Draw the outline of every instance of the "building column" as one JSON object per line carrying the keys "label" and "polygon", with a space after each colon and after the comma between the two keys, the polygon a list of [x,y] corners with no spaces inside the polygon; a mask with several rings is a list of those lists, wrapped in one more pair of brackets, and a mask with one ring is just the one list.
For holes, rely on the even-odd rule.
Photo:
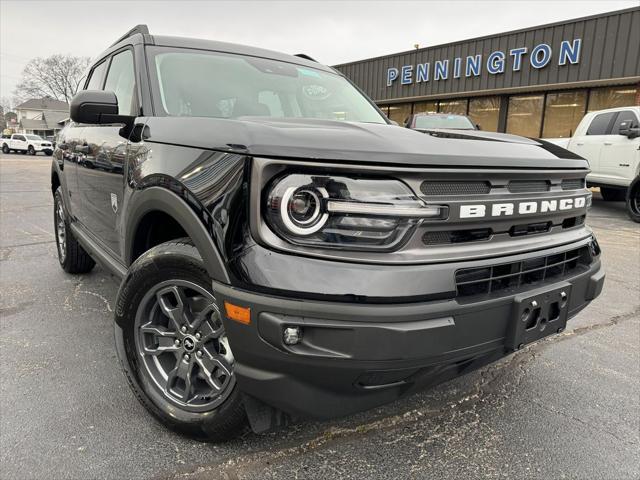
{"label": "building column", "polygon": [[509,97],[506,95],[500,95],[500,101],[499,114],[497,131],[501,133],[506,133],[507,114],[508,106],[508,101]]}

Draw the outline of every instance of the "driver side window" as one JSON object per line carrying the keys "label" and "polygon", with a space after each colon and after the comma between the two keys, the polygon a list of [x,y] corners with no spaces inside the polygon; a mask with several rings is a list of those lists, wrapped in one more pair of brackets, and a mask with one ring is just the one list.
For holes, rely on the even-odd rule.
{"label": "driver side window", "polygon": [[119,115],[135,115],[137,110],[134,105],[135,95],[135,76],[133,60],[133,56],[131,50],[125,50],[112,57],[104,88],[104,90],[111,91],[115,93],[118,100]]}
{"label": "driver side window", "polygon": [[104,77],[104,73],[106,69],[107,61],[104,61],[99,64],[93,68],[91,75],[87,84],[85,90],[102,90],[102,86]]}

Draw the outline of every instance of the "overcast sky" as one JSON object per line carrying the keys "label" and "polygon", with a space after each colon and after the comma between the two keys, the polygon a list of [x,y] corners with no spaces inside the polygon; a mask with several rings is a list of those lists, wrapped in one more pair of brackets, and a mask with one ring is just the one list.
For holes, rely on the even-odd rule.
{"label": "overcast sky", "polygon": [[411,49],[416,42],[422,47],[631,7],[638,5],[638,0],[510,1],[358,1],[344,2],[303,0],[291,2],[271,1],[121,1],[26,1],[0,0],[0,97],[11,97],[26,62],[35,57],[61,53],[94,57],[137,23],[146,23],[152,33],[197,37],[258,46],[289,53],[307,53],[323,63],[332,65]]}

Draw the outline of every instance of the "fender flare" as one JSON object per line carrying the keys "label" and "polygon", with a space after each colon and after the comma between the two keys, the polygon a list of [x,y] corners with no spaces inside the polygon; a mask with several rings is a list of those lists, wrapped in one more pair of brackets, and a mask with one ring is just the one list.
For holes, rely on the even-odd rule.
{"label": "fender flare", "polygon": [[179,223],[191,239],[202,257],[208,273],[212,278],[220,282],[230,284],[230,279],[214,240],[213,236],[191,206],[175,193],[165,188],[158,186],[151,186],[135,192],[127,208],[128,214],[125,224],[125,230],[127,237],[125,241],[125,259],[127,266],[131,266],[133,253],[135,234],[141,221],[146,214],[152,211],[160,211],[169,215]]}

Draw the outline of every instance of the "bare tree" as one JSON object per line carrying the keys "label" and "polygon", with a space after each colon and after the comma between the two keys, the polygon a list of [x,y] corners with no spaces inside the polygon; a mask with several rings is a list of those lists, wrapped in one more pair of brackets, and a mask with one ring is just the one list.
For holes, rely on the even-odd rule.
{"label": "bare tree", "polygon": [[88,66],[90,59],[86,57],[79,57],[57,54],[46,58],[39,57],[29,61],[22,72],[22,80],[18,84],[14,93],[17,98],[24,100],[31,98],[51,97],[69,103],[78,88],[84,72]]}

